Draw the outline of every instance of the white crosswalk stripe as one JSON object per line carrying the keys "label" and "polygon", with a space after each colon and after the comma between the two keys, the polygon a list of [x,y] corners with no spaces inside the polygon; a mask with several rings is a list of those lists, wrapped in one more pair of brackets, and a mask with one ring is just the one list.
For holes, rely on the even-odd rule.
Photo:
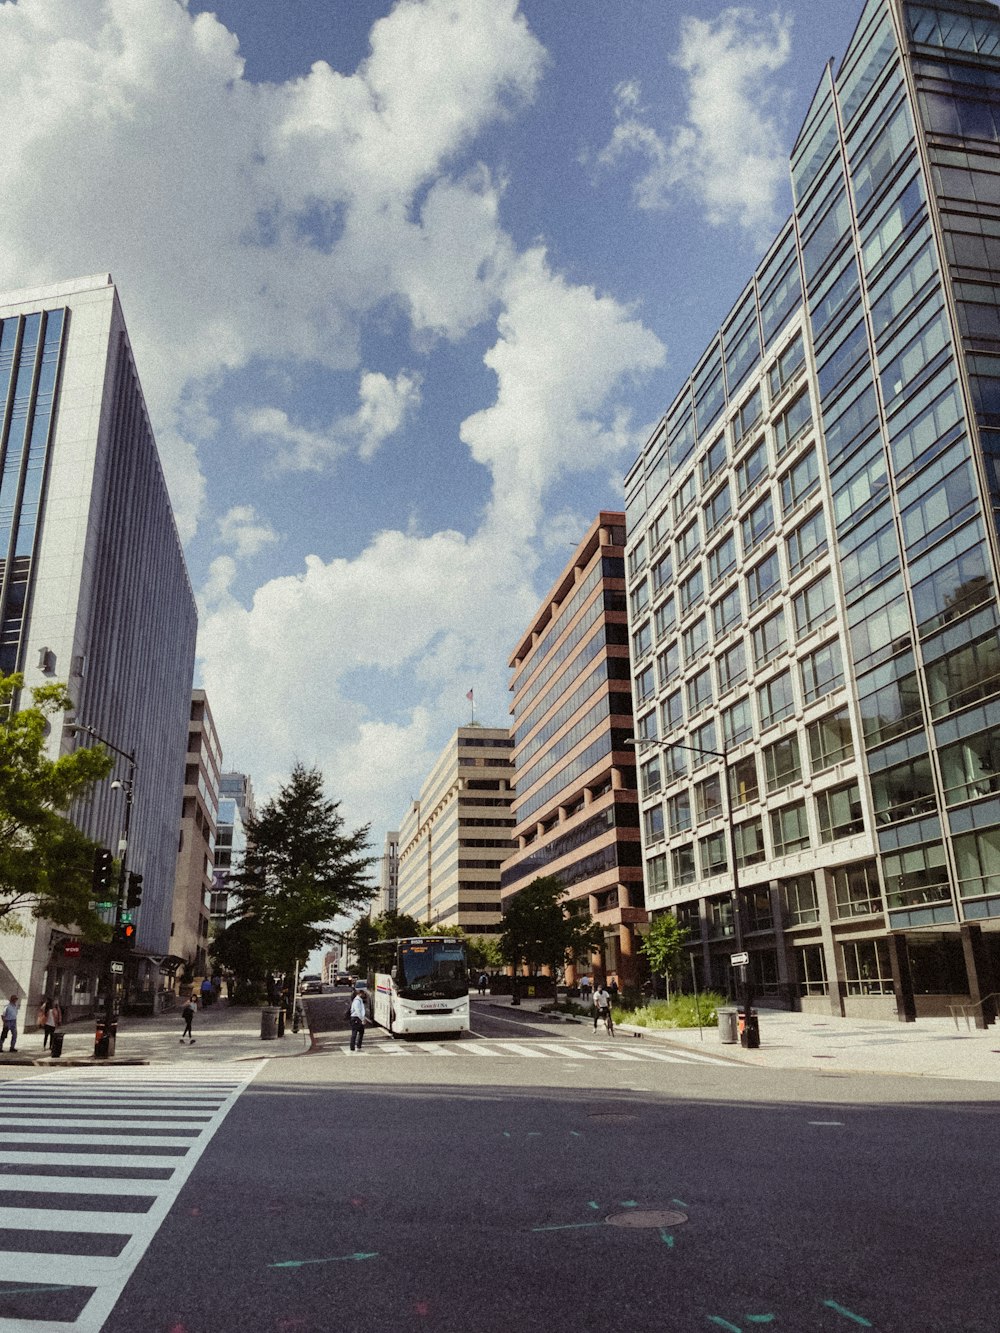
{"label": "white crosswalk stripe", "polygon": [[[470,1056],[485,1059],[498,1059],[516,1057],[537,1059],[560,1058],[578,1061],[637,1062],[645,1061],[672,1064],[696,1063],[717,1065],[729,1063],[725,1057],[675,1048],[670,1050],[656,1049],[645,1043],[600,1039],[592,1043],[584,1039],[577,1042],[540,1039],[519,1041],[515,1039],[497,1038],[461,1039],[448,1042],[396,1039],[378,1036],[365,1042],[362,1054],[410,1058],[425,1056],[450,1058]],[[346,1040],[339,1035],[327,1034],[320,1041],[320,1049],[331,1054],[350,1054]]]}
{"label": "white crosswalk stripe", "polygon": [[168,1074],[155,1068],[69,1069],[0,1086],[0,1333],[99,1333],[128,1280],[210,1140],[260,1066],[255,1064],[242,1071],[180,1070]]}

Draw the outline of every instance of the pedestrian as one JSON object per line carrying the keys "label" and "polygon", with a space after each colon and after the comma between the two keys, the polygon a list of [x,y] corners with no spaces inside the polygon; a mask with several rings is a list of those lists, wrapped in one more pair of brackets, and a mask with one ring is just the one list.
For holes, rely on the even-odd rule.
{"label": "pedestrian", "polygon": [[590,995],[591,983],[591,979],[588,974],[580,978],[579,985],[580,995],[585,1004],[588,1000]]}
{"label": "pedestrian", "polygon": [[611,997],[613,1002],[617,1001],[619,994],[619,990],[618,983],[616,978],[612,978],[609,988]]}
{"label": "pedestrian", "polygon": [[595,987],[593,997],[594,1023],[594,1031],[596,1031],[599,1019],[605,1021],[610,1010],[611,1000],[610,993],[602,983]]}
{"label": "pedestrian", "polygon": [[180,1041],[182,1045],[186,1037],[189,1040],[190,1044],[194,1044],[195,1040],[192,1033],[193,1017],[197,1011],[197,1001],[193,992],[182,1009],[182,1014],[184,1026]]}
{"label": "pedestrian", "polygon": [[52,1037],[56,1028],[61,1022],[61,1011],[58,1003],[54,1002],[51,997],[45,996],[41,1004],[38,1014],[38,1023],[43,1029],[43,1050],[50,1046]]}
{"label": "pedestrian", "polygon": [[480,974],[478,984],[479,992],[480,996],[485,996],[488,986],[488,978],[484,971]]}
{"label": "pedestrian", "polygon": [[351,1031],[350,1048],[352,1052],[356,1050],[361,1051],[366,1020],[365,993],[363,989],[356,991],[350,1006],[350,1013]]}
{"label": "pedestrian", "polygon": [[203,1008],[208,1006],[211,1002],[213,997],[213,989],[211,980],[206,976],[203,980],[200,988],[202,1004]]}
{"label": "pedestrian", "polygon": [[12,1054],[16,1049],[17,1036],[18,998],[17,993],[10,995],[10,1001],[3,1011],[2,1016],[2,1031],[0,1031],[0,1051],[2,1051],[8,1034],[12,1037],[10,1049]]}

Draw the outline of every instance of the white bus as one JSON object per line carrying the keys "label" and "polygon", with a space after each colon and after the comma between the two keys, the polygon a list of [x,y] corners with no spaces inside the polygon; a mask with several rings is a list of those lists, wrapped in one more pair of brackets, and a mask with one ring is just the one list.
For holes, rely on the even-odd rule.
{"label": "white bus", "polygon": [[470,1030],[468,972],[465,942],[458,938],[429,936],[375,942],[370,946],[368,982],[372,1018],[393,1035],[405,1036],[423,1033],[458,1033]]}

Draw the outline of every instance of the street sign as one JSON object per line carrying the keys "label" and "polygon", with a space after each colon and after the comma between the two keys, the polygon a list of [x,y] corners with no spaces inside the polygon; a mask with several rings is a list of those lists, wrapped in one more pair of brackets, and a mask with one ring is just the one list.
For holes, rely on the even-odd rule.
{"label": "street sign", "polygon": [[133,915],[131,911],[123,910],[120,914],[120,921],[125,924],[131,924],[133,921]]}
{"label": "street sign", "polygon": [[124,963],[120,961],[112,961],[110,964],[110,969],[112,974],[120,974],[124,972]]}
{"label": "street sign", "polygon": [[63,954],[67,957],[76,957],[80,955],[81,951],[81,946],[79,940],[67,941],[63,943]]}
{"label": "street sign", "polygon": [[107,910],[112,909],[115,905],[115,900],[104,900],[93,903],[96,910]]}
{"label": "street sign", "polygon": [[741,952],[730,955],[731,965],[735,967],[748,965],[749,961],[749,956],[748,952]]}

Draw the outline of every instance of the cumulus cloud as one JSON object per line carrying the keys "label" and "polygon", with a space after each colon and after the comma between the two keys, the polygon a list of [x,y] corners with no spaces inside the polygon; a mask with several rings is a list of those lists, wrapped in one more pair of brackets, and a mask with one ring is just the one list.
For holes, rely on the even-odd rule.
{"label": "cumulus cloud", "polygon": [[702,207],[711,226],[737,225],[755,234],[768,234],[775,223],[778,198],[787,181],[787,162],[781,125],[781,104],[770,77],[788,61],[791,53],[791,18],[776,11],[762,18],[747,7],[732,7],[713,20],[682,19],[680,47],[671,62],[686,78],[686,122],[666,138],[651,123],[636,81],[625,81],[616,88],[615,125],[611,139],[598,155],[598,162],[606,167],[630,156],[646,161],[646,171],[634,184],[635,203],[643,209],[667,208],[680,196],[692,198]]}
{"label": "cumulus cloud", "polygon": [[[472,683],[482,721],[507,721],[504,667],[515,636],[537,605],[536,571],[548,548],[573,542],[572,523],[557,489],[573,473],[593,472],[613,483],[642,441],[622,401],[632,380],[661,366],[665,350],[634,309],[556,272],[541,244],[521,253],[502,226],[503,173],[476,158],[479,136],[532,101],[547,58],[515,0],[400,0],[371,29],[369,55],[349,74],[318,60],[301,78],[256,85],[246,78],[237,37],[213,14],[192,15],[184,0],[20,0],[0,6],[0,118],[3,122],[0,287],[12,288],[110,269],[118,285],[183,536],[203,525],[213,557],[201,582],[200,672],[224,741],[266,795],[297,758],[321,765],[352,823],[393,826],[450,729],[468,720],[466,692]],[[355,542],[351,558],[304,552],[278,514],[288,471],[327,472],[370,464],[392,440],[405,440],[423,404],[431,352],[475,332],[496,389],[461,425],[460,441],[489,473],[490,499],[475,516],[461,508],[450,529],[376,532]],[[238,448],[261,439],[275,464],[255,502],[214,513],[199,460],[228,447],[234,421]],[[355,375],[358,398],[344,414],[326,419],[298,403],[301,380]],[[275,571],[250,596],[236,595],[241,562],[272,551]],[[390,323],[405,330],[405,359],[373,361],[373,339]],[[219,390],[252,379],[261,386],[219,412]]]}

